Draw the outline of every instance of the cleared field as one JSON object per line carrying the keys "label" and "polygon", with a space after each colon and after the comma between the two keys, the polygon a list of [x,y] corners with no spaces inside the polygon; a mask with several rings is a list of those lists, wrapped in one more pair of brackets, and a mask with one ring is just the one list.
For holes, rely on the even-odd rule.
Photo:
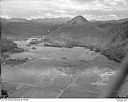
{"label": "cleared field", "polygon": [[11,69],[9,66],[5,65],[1,65],[1,73],[5,72],[6,71]]}
{"label": "cleared field", "polygon": [[4,84],[4,86],[11,86],[6,90],[11,90],[15,89],[10,95],[9,93],[9,97],[16,97],[39,98],[64,97],[62,98],[71,97],[69,98],[76,97],[98,97],[98,95],[102,93],[102,89],[104,89],[100,87],[106,86],[109,81],[114,74],[116,73],[116,69],[118,69],[119,65],[119,64],[113,61],[109,60],[104,56],[99,53],[82,48],[58,48],[35,46],[38,48],[35,50],[35,53],[31,52],[25,52],[20,54],[16,54],[11,56],[13,58],[19,57],[21,58],[26,57],[33,58],[34,60],[26,62],[26,63],[16,66],[12,69],[4,72],[2,73],[2,77]]}
{"label": "cleared field", "polygon": [[41,55],[37,53],[27,52],[22,52],[24,53],[19,53],[11,55],[10,58],[11,59],[18,59],[16,58],[23,59],[27,58],[30,59],[35,59],[39,57]]}

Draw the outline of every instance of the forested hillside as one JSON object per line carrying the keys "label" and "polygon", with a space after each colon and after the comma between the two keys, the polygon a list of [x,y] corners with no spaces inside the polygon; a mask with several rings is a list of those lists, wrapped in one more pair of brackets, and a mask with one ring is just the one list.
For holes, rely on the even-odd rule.
{"label": "forested hillside", "polygon": [[122,62],[122,60],[128,52],[128,21],[126,22],[125,22],[114,27],[110,30],[112,34],[111,41],[108,47],[106,47],[106,49],[102,51],[103,54],[107,56],[111,59],[113,59],[120,62],[121,60]]}

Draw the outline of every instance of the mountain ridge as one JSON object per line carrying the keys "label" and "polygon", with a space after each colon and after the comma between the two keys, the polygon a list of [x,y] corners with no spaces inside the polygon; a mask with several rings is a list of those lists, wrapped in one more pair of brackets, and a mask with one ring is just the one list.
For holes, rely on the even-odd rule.
{"label": "mountain ridge", "polygon": [[47,35],[47,39],[49,39],[50,43],[54,45],[65,46],[66,44],[69,45],[67,44],[74,45],[74,42],[76,46],[76,42],[82,45],[85,45],[85,43],[91,42],[91,44],[96,45],[98,44],[99,45],[103,47],[104,46],[103,44],[101,45],[101,42],[104,43],[105,39],[107,40],[108,33],[107,30],[101,28],[86,20],[84,17],[80,16],[77,16],[75,17],[71,20],[67,22],[67,23],[60,27],[59,27],[53,31],[52,31]]}

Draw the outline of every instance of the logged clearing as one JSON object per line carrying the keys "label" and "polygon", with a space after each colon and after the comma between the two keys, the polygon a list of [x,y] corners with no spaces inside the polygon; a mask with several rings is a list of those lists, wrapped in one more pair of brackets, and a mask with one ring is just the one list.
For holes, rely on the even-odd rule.
{"label": "logged clearing", "polygon": [[[7,90],[8,93],[10,98],[14,97],[19,98],[54,98],[58,97],[63,98],[69,97],[68,98],[78,97],[77,98],[81,97],[88,98],[99,97],[104,89],[104,87],[108,85],[108,84],[111,80],[113,75],[115,75],[117,71],[120,66],[120,64],[115,62],[115,61],[110,60],[104,56],[97,52],[91,51],[89,49],[85,49],[81,47],[71,48],[63,48],[47,47],[43,47],[40,45],[35,45],[36,49],[31,49],[31,46],[27,47],[26,46],[27,51],[19,54],[14,54],[9,57],[12,59],[21,58],[25,58],[34,59],[19,65],[17,65],[12,68],[10,68],[6,65],[2,66],[2,81],[3,89]],[[124,95],[123,91],[121,95]]]}

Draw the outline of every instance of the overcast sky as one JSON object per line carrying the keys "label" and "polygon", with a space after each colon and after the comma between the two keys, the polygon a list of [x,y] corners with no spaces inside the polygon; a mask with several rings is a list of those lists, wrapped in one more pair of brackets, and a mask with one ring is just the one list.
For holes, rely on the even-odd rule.
{"label": "overcast sky", "polygon": [[47,18],[66,17],[73,17],[78,15],[82,15],[83,16],[87,19],[89,20],[91,19],[102,20],[106,20],[115,19],[124,18],[128,17],[128,0],[2,0],[1,2],[0,0],[1,10],[1,17],[10,18],[8,17],[25,18],[29,19],[38,18]]}

